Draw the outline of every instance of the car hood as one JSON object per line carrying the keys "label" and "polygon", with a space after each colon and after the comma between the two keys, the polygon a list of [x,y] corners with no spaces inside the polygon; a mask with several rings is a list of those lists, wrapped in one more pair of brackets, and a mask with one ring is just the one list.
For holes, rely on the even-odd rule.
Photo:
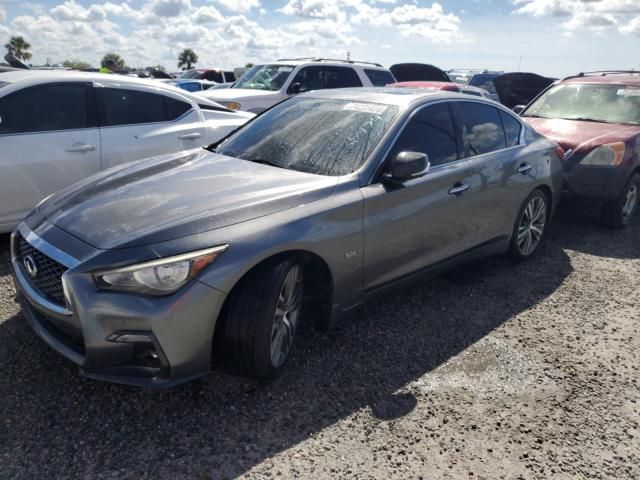
{"label": "car hood", "polygon": [[502,103],[509,108],[513,108],[517,105],[527,105],[541,92],[555,81],[555,79],[545,77],[532,73],[518,72],[504,74],[495,78],[493,82],[496,91]]}
{"label": "car hood", "polygon": [[85,180],[54,195],[38,209],[53,224],[96,248],[109,249],[144,245],[200,233],[260,217],[313,202],[331,195],[339,177],[328,177],[287,170],[215,154],[201,148],[179,154],[156,157],[125,168],[116,168]]}
{"label": "car hood", "polygon": [[615,142],[625,142],[630,138],[640,133],[640,127],[636,126],[572,120],[529,117],[523,117],[523,119],[537,131],[553,140],[566,150],[572,149],[577,153],[582,151],[586,152],[599,145]]}
{"label": "car hood", "polygon": [[227,89],[222,89],[206,90],[199,94],[200,95],[211,100],[219,102],[238,101],[240,104],[242,100],[250,100],[266,98],[277,96],[278,92],[274,91],[252,89],[234,88],[229,88]]}

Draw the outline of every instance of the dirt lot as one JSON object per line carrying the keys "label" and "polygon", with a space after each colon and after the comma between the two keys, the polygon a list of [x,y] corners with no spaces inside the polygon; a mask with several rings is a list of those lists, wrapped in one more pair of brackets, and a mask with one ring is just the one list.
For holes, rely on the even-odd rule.
{"label": "dirt lot", "polygon": [[15,306],[8,268],[7,238],[0,239],[0,478],[231,478],[458,478],[640,478],[640,220],[626,231],[612,232],[594,225],[594,212],[564,206],[536,260],[515,266],[503,257],[484,260],[376,301],[365,312],[351,316],[340,330],[324,337],[305,330],[285,373],[273,383],[258,383],[220,374],[168,391],[146,391],[81,379],[75,367],[34,336]]}

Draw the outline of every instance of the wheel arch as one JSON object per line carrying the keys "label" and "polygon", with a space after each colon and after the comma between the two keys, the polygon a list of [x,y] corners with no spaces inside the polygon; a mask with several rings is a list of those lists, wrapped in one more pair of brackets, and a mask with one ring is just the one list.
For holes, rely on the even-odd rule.
{"label": "wheel arch", "polygon": [[236,281],[228,293],[223,303],[214,332],[214,341],[219,337],[221,328],[219,328],[227,314],[229,305],[233,300],[234,294],[255,271],[269,264],[274,264],[288,258],[294,257],[300,264],[303,269],[304,289],[304,306],[306,313],[312,315],[316,328],[323,330],[328,329],[331,317],[334,287],[334,276],[327,262],[318,254],[308,250],[298,249],[292,249],[279,252],[262,259],[244,272]]}

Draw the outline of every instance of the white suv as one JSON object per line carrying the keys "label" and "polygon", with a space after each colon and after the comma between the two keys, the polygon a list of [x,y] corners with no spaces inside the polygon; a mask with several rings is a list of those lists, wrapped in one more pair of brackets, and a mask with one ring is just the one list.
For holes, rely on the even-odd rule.
{"label": "white suv", "polygon": [[254,116],[252,113],[232,111],[213,102],[160,82],[116,75],[72,72],[23,70],[0,73],[0,191],[0,233],[9,231],[44,197],[88,176],[119,164],[161,154],[172,153],[216,142]]}
{"label": "white suv", "polygon": [[258,113],[289,97],[306,91],[335,88],[384,86],[396,81],[391,72],[380,64],[366,62],[317,58],[300,58],[298,59],[282,59],[272,63],[252,67],[234,84],[229,89],[209,90],[197,93],[232,109]]}

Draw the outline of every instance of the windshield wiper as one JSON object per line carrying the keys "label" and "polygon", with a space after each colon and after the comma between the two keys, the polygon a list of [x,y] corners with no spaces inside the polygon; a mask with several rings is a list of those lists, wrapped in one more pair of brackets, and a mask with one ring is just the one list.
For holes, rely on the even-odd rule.
{"label": "windshield wiper", "polygon": [[572,118],[561,118],[565,120],[583,121],[587,122],[606,123],[611,123],[604,120],[602,120],[586,117],[576,117]]}

